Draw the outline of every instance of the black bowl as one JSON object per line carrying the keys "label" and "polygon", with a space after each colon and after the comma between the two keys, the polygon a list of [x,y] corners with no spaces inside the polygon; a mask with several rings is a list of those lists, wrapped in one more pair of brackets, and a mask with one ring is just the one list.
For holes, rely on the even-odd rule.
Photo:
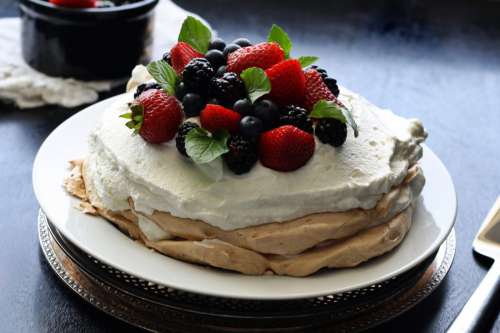
{"label": "black bowl", "polygon": [[129,76],[131,71],[136,64],[146,63],[150,60],[152,43],[153,25],[153,10],[159,0],[143,0],[128,4],[109,8],[101,8],[79,9],[56,6],[44,0],[20,0],[20,6],[22,21],[22,52],[24,60],[32,67],[39,71],[51,76],[68,77],[84,80],[120,79]]}

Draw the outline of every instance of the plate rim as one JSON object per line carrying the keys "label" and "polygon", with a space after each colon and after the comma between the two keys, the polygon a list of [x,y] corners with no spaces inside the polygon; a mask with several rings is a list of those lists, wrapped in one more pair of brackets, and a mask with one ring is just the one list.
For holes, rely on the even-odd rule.
{"label": "plate rim", "polygon": [[[53,219],[53,214],[44,205],[44,200],[42,199],[43,191],[38,185],[37,177],[41,176],[40,164],[43,156],[53,137],[55,137],[62,128],[68,126],[67,123],[77,117],[84,117],[87,113],[96,112],[102,113],[104,110],[104,106],[110,105],[116,100],[123,98],[124,94],[120,94],[89,106],[76,113],[57,126],[47,137],[43,142],[39,149],[33,162],[32,177],[33,190],[36,198],[42,210],[53,223],[55,227],[77,247],[105,263],[127,273],[138,277],[162,285],[166,284],[160,281],[154,280],[123,267],[118,266],[110,261],[99,253],[95,253],[87,246],[78,241],[77,237],[64,228],[60,228],[60,224]],[[452,218],[447,230],[443,233],[441,239],[437,240],[415,259],[386,274],[382,274],[377,278],[357,285],[353,287],[340,289],[338,287],[333,293],[340,293],[369,286],[391,278],[408,270],[424,261],[430,255],[435,252],[448,237],[456,222],[458,202],[454,182],[447,168],[437,155],[424,143],[422,145],[426,154],[430,154],[444,172],[449,183],[453,199],[449,206],[453,209]],[[324,296],[332,293],[332,290],[319,291],[314,293],[308,292],[268,296],[264,295],[254,295],[217,292],[212,292],[210,290],[188,286],[181,286],[169,284],[170,287],[189,292],[208,295],[218,297],[261,300],[282,300],[299,299]],[[298,278],[306,281],[308,277],[302,277]],[[67,198],[71,200],[69,193]],[[168,257],[173,260],[178,260]]]}

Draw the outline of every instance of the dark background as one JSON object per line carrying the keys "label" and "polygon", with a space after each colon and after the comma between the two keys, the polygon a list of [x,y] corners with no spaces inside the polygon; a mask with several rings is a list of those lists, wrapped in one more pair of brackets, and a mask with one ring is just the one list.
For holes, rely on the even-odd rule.
{"label": "dark background", "polygon": [[[321,65],[342,84],[360,93],[376,104],[392,109],[403,116],[421,118],[430,133],[428,144],[441,158],[451,173],[458,193],[459,207],[456,224],[457,250],[454,264],[447,278],[434,294],[408,313],[380,327],[379,331],[443,331],[451,322],[483,277],[490,263],[472,255],[471,243],[476,231],[500,191],[500,2],[489,1],[320,1],[256,1],[175,1],[187,9],[198,13],[207,19],[223,38],[229,40],[244,35],[255,41],[263,40],[272,22],[283,26],[295,42],[293,55],[319,55]],[[18,111],[14,106],[0,103],[0,200],[2,211],[0,226],[0,332],[49,332],[63,330],[73,332],[102,332],[112,330],[130,331],[134,329],[99,312],[76,297],[59,282],[45,262],[38,248],[36,220],[38,206],[31,187],[32,161],[42,141],[56,126],[77,111],[51,107]],[[0,16],[17,16],[16,1],[0,0]],[[498,319],[491,330],[500,331],[500,323]]]}

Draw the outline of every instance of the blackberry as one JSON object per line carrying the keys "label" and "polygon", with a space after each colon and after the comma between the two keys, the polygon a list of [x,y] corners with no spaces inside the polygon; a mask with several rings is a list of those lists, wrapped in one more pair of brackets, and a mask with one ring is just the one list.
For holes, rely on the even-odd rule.
{"label": "blackberry", "polygon": [[346,141],[347,133],[347,128],[346,124],[336,119],[320,119],[317,124],[315,128],[315,133],[319,140],[325,144],[329,144],[335,147],[339,147]]}
{"label": "blackberry", "polygon": [[337,80],[328,76],[328,74],[326,70],[318,67],[319,66],[314,65],[309,68],[314,69],[321,75],[321,76],[324,82],[335,97],[338,97],[339,93],[340,93],[339,88],[337,84]]}
{"label": "blackberry", "polygon": [[246,138],[242,136],[238,135],[232,135],[228,140],[228,144],[229,152],[223,155],[223,159],[230,170],[236,174],[242,174],[250,171],[254,164],[258,161],[257,144],[255,140]]}
{"label": "blackberry", "polygon": [[294,105],[290,105],[282,109],[280,117],[280,125],[292,125],[300,129],[309,133],[313,133],[312,121],[308,116],[308,112],[303,108]]}
{"label": "blackberry", "polygon": [[245,87],[243,82],[236,73],[230,72],[226,72],[220,77],[214,78],[211,82],[210,89],[210,93],[212,97],[214,97],[221,102],[223,106],[231,108],[236,101],[242,98],[246,95]]}
{"label": "blackberry", "polygon": [[179,152],[183,155],[187,157],[189,157],[187,154],[185,144],[185,140],[186,136],[190,130],[194,129],[199,127],[199,125],[193,122],[191,122],[187,121],[182,124],[179,129],[176,138],[176,147]]}
{"label": "blackberry", "polygon": [[209,61],[203,58],[194,58],[186,65],[182,73],[183,81],[187,90],[188,91],[197,93],[201,95],[205,95],[207,94],[210,81],[215,74],[214,70]]}
{"label": "blackberry", "polygon": [[134,94],[134,98],[136,98],[145,91],[153,89],[162,89],[160,85],[158,83],[154,82],[149,82],[147,83],[143,83],[137,86],[136,91]]}

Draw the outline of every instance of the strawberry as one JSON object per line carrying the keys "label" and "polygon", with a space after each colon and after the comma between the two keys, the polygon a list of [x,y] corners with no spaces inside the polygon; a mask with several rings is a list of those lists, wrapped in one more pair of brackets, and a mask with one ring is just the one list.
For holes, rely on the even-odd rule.
{"label": "strawberry", "polygon": [[260,142],[260,160],[263,165],[269,168],[279,171],[293,171],[305,165],[312,156],[315,149],[315,141],[313,135],[291,125],[285,125],[266,132],[261,135]]}
{"label": "strawberry", "polygon": [[170,51],[171,62],[172,66],[178,75],[180,75],[187,64],[194,58],[202,58],[205,56],[194,49],[188,44],[184,42],[178,42]]}
{"label": "strawberry", "polygon": [[320,73],[313,69],[305,71],[306,88],[305,89],[305,102],[304,104],[307,110],[311,111],[313,107],[316,102],[322,99],[330,101],[335,101],[336,99],[335,95],[333,94],[323,80]]}
{"label": "strawberry", "polygon": [[280,46],[276,43],[271,43],[265,42],[250,46],[241,48],[229,54],[227,60],[227,72],[234,72],[239,74],[244,70],[251,67],[258,67],[264,69],[266,69],[279,62],[283,61],[285,57],[284,53]]}
{"label": "strawberry", "polygon": [[212,133],[218,130],[225,129],[234,134],[238,132],[239,122],[241,117],[239,113],[216,104],[207,104],[205,108],[201,111],[200,116],[200,120],[201,126]]}
{"label": "strawberry", "polygon": [[294,59],[289,59],[274,65],[265,71],[271,83],[271,89],[270,96],[273,101],[280,105],[284,106],[293,104],[296,105],[302,105],[304,101],[305,89],[305,78],[299,61]]}
{"label": "strawberry", "polygon": [[91,8],[96,7],[96,0],[49,0],[50,3],[58,6],[76,8]]}
{"label": "strawberry", "polygon": [[145,140],[153,144],[157,144],[169,141],[175,136],[178,129],[181,124],[183,117],[181,105],[177,99],[173,96],[168,95],[162,90],[147,90],[140,95],[130,106],[132,112],[121,116],[125,118],[132,119],[126,124],[129,128],[133,128]]}

